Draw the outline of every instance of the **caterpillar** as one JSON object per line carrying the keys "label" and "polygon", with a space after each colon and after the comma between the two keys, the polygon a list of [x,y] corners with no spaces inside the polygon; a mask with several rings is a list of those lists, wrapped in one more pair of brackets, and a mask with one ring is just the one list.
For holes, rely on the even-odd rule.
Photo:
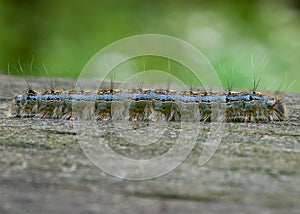
{"label": "caterpillar", "polygon": [[94,119],[102,121],[115,120],[146,121],[157,121],[161,120],[168,121],[211,121],[220,120],[230,122],[276,121],[283,121],[287,116],[286,106],[283,101],[279,96],[257,91],[235,91],[207,92],[200,89],[188,90],[152,89],[126,89],[108,88],[95,91],[75,90],[54,90],[39,92],[29,88],[24,94],[16,96],[12,102],[9,111],[9,117],[14,118],[19,117],[24,118],[31,117],[61,119]]}

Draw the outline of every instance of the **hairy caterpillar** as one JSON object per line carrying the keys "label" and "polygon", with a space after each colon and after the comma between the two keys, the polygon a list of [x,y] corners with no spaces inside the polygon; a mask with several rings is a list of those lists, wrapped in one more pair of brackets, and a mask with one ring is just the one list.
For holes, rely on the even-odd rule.
{"label": "hairy caterpillar", "polygon": [[[140,87],[129,89],[122,89],[114,87],[115,84],[112,81],[110,87],[105,87],[101,89],[91,91],[74,89],[70,90],[57,90],[52,86],[52,90],[38,91],[34,90],[27,84],[27,89],[26,93],[16,96],[12,102],[9,111],[9,118],[19,117],[23,118],[30,117],[61,119],[82,119],[111,120],[152,121],[162,120],[169,121],[212,121],[219,120],[231,122],[274,121],[283,121],[287,116],[287,112],[286,107],[282,99],[277,95],[260,92],[256,90],[258,86],[259,82],[254,78],[253,90],[247,91],[233,91],[227,79],[229,90],[216,92],[210,92],[201,89],[177,90],[163,89],[151,89]],[[168,70],[171,71],[171,63],[169,59],[168,64]],[[143,61],[143,71],[145,71],[145,61]],[[155,75],[159,73],[154,73],[155,78],[161,78]],[[23,69],[19,63],[21,72]],[[137,68],[135,61],[133,61]]]}
{"label": "hairy caterpillar", "polygon": [[215,121],[214,114],[220,111],[223,112],[223,120],[230,122],[272,121],[280,121],[286,119],[286,107],[282,99],[275,95],[271,95],[257,91],[243,92],[232,91],[218,92],[204,92],[199,89],[184,91],[156,89],[131,89],[125,90],[110,88],[112,89],[100,89],[97,91],[81,91],[77,90],[59,91],[54,90],[42,92],[38,92],[30,89],[22,95],[16,96],[11,105],[9,112],[9,117],[33,117],[59,119],[86,119],[109,120],[155,121],[157,120],[176,121]]}

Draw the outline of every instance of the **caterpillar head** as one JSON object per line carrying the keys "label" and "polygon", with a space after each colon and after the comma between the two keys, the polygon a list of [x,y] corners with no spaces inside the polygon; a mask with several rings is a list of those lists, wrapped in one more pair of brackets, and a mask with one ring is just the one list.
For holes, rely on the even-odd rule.
{"label": "caterpillar head", "polygon": [[285,119],[286,119],[287,115],[287,111],[286,106],[282,100],[277,98],[273,106],[274,114],[274,118],[275,116],[274,120],[278,120],[281,121]]}

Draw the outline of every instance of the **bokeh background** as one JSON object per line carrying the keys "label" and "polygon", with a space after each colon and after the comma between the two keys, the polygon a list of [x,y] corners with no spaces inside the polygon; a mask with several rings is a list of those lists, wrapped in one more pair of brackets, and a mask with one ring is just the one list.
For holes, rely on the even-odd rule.
{"label": "bokeh background", "polygon": [[20,1],[16,0],[0,0],[0,70],[4,72],[17,73],[19,61],[24,69],[24,73],[29,72],[30,63],[34,57],[34,65],[30,75],[46,75],[39,66],[44,65],[51,75],[60,77],[77,76],[91,57],[102,48],[120,39],[138,34],[152,33],[170,35],[186,41],[204,53],[221,77],[224,70],[231,74],[224,78],[234,79],[234,87],[250,89],[254,72],[259,73],[261,81],[260,88],[268,90],[300,91],[300,0],[233,0],[229,1],[219,0],[210,1],[202,0],[154,0],[150,1],[132,0],[121,1],[117,0],[104,1],[56,0],[47,1],[33,0]]}

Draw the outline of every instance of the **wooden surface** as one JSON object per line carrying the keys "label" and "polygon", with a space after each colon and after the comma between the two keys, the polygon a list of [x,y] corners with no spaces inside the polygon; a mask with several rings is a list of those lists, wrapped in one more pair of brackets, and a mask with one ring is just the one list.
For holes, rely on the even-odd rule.
{"label": "wooden surface", "polygon": [[[201,168],[197,163],[202,148],[201,141],[197,142],[193,150],[186,160],[177,168],[164,176],[144,181],[133,181],[121,179],[107,174],[94,166],[84,154],[79,144],[71,121],[26,119],[8,119],[6,113],[10,103],[7,84],[11,85],[14,91],[24,91],[23,79],[16,77],[11,77],[9,81],[7,76],[0,75],[0,84],[5,87],[0,92],[0,213],[298,213],[300,209],[300,94],[285,94],[289,115],[289,119],[283,122],[261,123],[226,123],[222,141],[217,151],[211,160]],[[39,79],[33,81],[35,87],[45,88],[47,80]],[[67,80],[56,80],[57,85],[72,86],[72,82]]]}

